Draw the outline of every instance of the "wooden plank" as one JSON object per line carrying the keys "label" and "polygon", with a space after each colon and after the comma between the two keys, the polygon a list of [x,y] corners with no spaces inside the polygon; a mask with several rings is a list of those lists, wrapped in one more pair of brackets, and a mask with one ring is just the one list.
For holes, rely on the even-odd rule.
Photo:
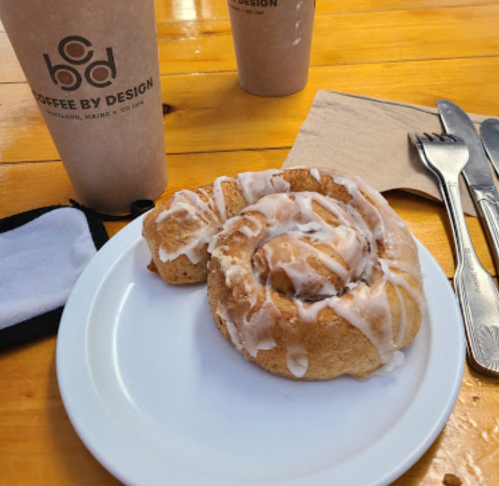
{"label": "wooden plank", "polygon": [[[499,5],[490,6],[402,11],[375,12],[355,14],[317,15],[315,25],[310,65],[329,65],[374,62],[499,55],[499,38],[496,34],[499,17]],[[158,41],[160,61],[160,73],[165,74],[224,71],[237,70],[229,20],[219,21],[177,22],[158,25]],[[0,73],[0,82],[23,82],[25,78],[6,34],[0,34],[0,57],[3,67]]]}
{"label": "wooden plank", "polygon": [[[68,198],[77,198],[60,161],[42,163],[8,164],[0,165],[0,179],[2,183],[2,190],[0,194],[0,218],[38,207],[58,204],[68,205]],[[158,202],[164,199],[180,189],[191,188],[210,183],[218,176],[223,175],[235,176],[239,172],[262,170],[281,167],[289,150],[261,150],[255,151],[230,152],[203,154],[173,155],[168,157],[169,184],[165,192]],[[435,257],[449,278],[453,276],[455,268],[453,255],[452,234],[444,207],[416,196],[395,191],[385,194],[391,204],[408,225],[411,231]],[[468,217],[467,221],[478,255],[490,273],[496,273],[483,231],[477,218]],[[125,222],[105,223],[111,237],[124,226]]]}
{"label": "wooden plank", "polygon": [[[490,5],[497,4],[497,0],[378,0],[374,2],[370,0],[350,0],[346,2],[340,2],[336,0],[320,0],[316,2],[317,13],[367,12],[373,11],[408,10],[431,8],[443,8],[465,6]],[[157,23],[176,21],[186,21],[207,20],[228,19],[227,0],[155,0]]]}
{"label": "wooden plank", "polygon": [[[449,8],[467,6],[493,5],[498,4],[498,0],[378,0],[374,2],[370,0],[350,0],[346,2],[339,2],[335,0],[320,0],[317,4],[317,13],[340,13],[401,10],[410,10],[432,8]],[[155,0],[157,23],[184,21],[212,20],[229,19],[227,0]],[[0,32],[5,32],[3,25],[0,18]]]}
{"label": "wooden plank", "polygon": [[[328,88],[431,105],[441,96],[449,97],[470,111],[499,115],[496,81],[499,73],[499,64],[496,58],[373,64],[354,66],[313,67],[309,87],[297,95],[280,99],[265,99],[249,96],[237,87],[235,73],[185,76],[174,75],[163,78],[163,100],[174,108],[166,117],[165,126],[169,152],[179,152],[168,157],[170,184],[164,196],[177,189],[209,182],[217,175],[279,166],[289,149],[255,150],[261,147],[289,147],[309,109],[316,89]],[[102,468],[80,441],[68,419],[59,396],[55,366],[55,338],[50,338],[0,355],[0,484],[24,486],[116,486],[120,483]],[[366,18],[381,20],[362,24],[371,33],[358,32],[360,15],[349,14],[340,40],[314,48],[314,55],[332,56],[336,52],[328,46],[341,47],[341,53],[365,57],[363,62],[374,62],[368,57],[393,55],[393,60],[409,59],[406,49],[413,53],[428,47],[449,57],[453,46],[449,39],[462,41],[458,51],[475,48],[465,43],[484,42],[478,55],[489,55],[497,46],[497,30],[491,32],[489,19],[465,16],[459,26],[469,32],[451,32],[449,24],[457,25],[455,10],[473,12],[477,9],[449,8],[483,4],[498,5],[498,1],[452,0],[355,0],[347,2],[318,0],[319,13],[362,12],[386,10],[387,20],[383,25],[383,15],[365,13]],[[439,438],[419,462],[391,486],[432,486],[443,483],[444,474],[453,473],[468,485],[493,485],[499,476],[498,462],[497,380],[474,374],[467,367],[455,409]],[[7,163],[0,164],[0,217],[47,204],[63,203],[74,193],[60,162],[12,163],[8,162],[53,159],[57,154],[26,86],[0,86],[0,160]],[[452,275],[454,267],[451,246],[451,233],[443,207],[416,197],[394,192],[387,195],[391,204],[408,224],[411,230],[436,257],[448,276]],[[157,0],[159,18],[166,22],[226,19],[226,0]],[[495,271],[477,219],[467,218],[471,234],[481,259],[489,271]],[[193,70],[199,58],[191,55],[198,39],[184,38],[170,51],[172,69],[182,68],[181,41],[186,45],[186,53],[192,56],[187,70]],[[214,65],[229,61],[230,53],[218,52],[228,44],[226,39],[220,44],[204,44],[205,54],[214,53]],[[435,36],[426,21],[440,14],[427,12],[434,7],[448,7],[440,18],[443,37]],[[389,10],[409,10],[414,26],[408,20],[402,33]],[[106,223],[111,236],[126,223]],[[165,27],[165,32],[180,32],[180,23]],[[0,42],[0,77],[6,68]],[[223,150],[219,152],[185,154],[204,150]],[[318,39],[339,34],[322,32]],[[483,33],[473,31],[479,26],[487,26]],[[381,38],[385,44],[370,45]],[[330,64],[339,62],[338,58],[331,58]],[[432,34],[429,42],[421,37]],[[251,150],[231,151],[234,147]]]}
{"label": "wooden plank", "polygon": [[[499,21],[499,5],[483,7],[382,12],[331,15],[319,14],[316,17],[311,55],[311,66],[374,62],[499,55],[499,38],[496,34]],[[172,23],[158,26],[158,36],[161,74],[236,70],[236,64],[229,21]]]}
{"label": "wooden plank", "polygon": [[[459,104],[467,111],[495,115],[499,114],[499,101],[496,81],[499,77],[499,58],[477,58],[471,59],[315,67],[311,68],[309,85],[296,95],[279,98],[266,98],[249,95],[238,86],[236,73],[222,73],[167,76],[162,78],[163,102],[171,106],[173,110],[165,116],[165,134],[168,153],[204,152],[247,149],[290,147],[309,110],[317,89],[328,89],[434,106],[438,98],[447,98]],[[59,158],[49,134],[27,85],[23,84],[0,85],[0,162],[51,160]]]}
{"label": "wooden plank", "polygon": [[56,338],[52,337],[0,355],[0,386],[2,399],[0,403],[0,485],[14,484],[18,486],[28,486],[55,485],[62,486],[91,484],[95,486],[106,485],[121,485],[93,457],[77,436],[65,412],[59,393],[55,368],[55,350]]}

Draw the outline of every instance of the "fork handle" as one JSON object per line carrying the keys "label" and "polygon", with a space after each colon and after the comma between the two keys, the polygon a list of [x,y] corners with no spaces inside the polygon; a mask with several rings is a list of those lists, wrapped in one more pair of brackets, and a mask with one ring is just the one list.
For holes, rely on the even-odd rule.
{"label": "fork handle", "polygon": [[494,186],[488,187],[490,186],[476,187],[477,186],[471,188],[475,199],[477,203],[480,214],[485,222],[485,224],[490,243],[493,249],[496,266],[499,269],[499,194]]}
{"label": "fork handle", "polygon": [[443,198],[449,213],[456,246],[457,266],[454,278],[456,293],[462,310],[467,340],[469,361],[472,367],[481,372],[497,377],[499,376],[499,354],[497,350],[499,346],[499,292],[493,279],[480,263],[473,247],[464,216],[459,190],[458,178],[445,180],[439,179]]}

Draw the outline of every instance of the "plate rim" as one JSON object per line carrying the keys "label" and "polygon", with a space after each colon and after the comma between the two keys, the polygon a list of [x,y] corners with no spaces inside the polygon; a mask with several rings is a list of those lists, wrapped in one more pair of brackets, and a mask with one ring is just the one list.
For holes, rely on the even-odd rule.
{"label": "plate rim", "polygon": [[[108,275],[119,262],[141,239],[143,215],[130,223],[104,245],[91,260],[81,275],[73,289],[65,307],[61,320],[56,347],[56,370],[61,398],[70,421],[78,435],[97,461],[114,476],[128,486],[141,486],[154,484],[154,475],[135,464],[119,465],[121,455],[127,452],[120,448],[119,454],[109,450],[111,438],[97,437],[88,431],[88,425],[85,421],[85,406],[92,406],[94,411],[106,412],[94,389],[83,391],[81,378],[92,381],[87,363],[86,340],[78,340],[71,336],[76,331],[80,332],[82,338],[86,338],[86,322],[93,306],[88,305],[86,317],[81,314],[81,297],[90,298],[89,305],[95,300]],[[464,371],[465,357],[465,345],[464,330],[457,300],[448,279],[430,252],[414,237],[419,250],[431,264],[436,277],[444,280],[446,284],[443,290],[453,301],[453,309],[457,321],[453,325],[456,333],[454,337],[461,345],[455,348],[454,374],[447,382],[449,391],[443,407],[418,443],[417,447],[400,462],[368,486],[386,486],[399,477],[418,461],[438,437],[453,409],[458,396]],[[302,484],[301,480],[305,479],[307,484],[320,484],[327,478],[321,476],[331,470],[327,468],[297,481],[290,479],[276,481],[283,485]],[[174,479],[175,484],[192,484],[192,480],[207,479],[200,470],[197,478],[191,477],[187,482],[185,477],[177,475]],[[85,288],[87,280],[96,279],[100,274],[99,285],[91,289]],[[244,484],[251,485],[271,484],[267,481],[248,481],[244,480]],[[375,442],[376,447],[381,447],[390,434],[388,433]],[[95,416],[102,426],[108,426],[111,422],[106,422],[102,416]],[[82,327],[78,328],[74,322],[75,311]],[[358,460],[372,449],[368,448],[357,455]],[[125,441],[121,430],[112,430]],[[419,399],[421,384],[417,389],[415,401]],[[139,462],[149,462],[149,458],[141,457]],[[68,361],[74,365],[70,371],[67,365]],[[195,471],[188,471],[192,475],[196,475]],[[230,483],[234,478],[227,478]],[[74,359],[79,356],[80,361]]]}

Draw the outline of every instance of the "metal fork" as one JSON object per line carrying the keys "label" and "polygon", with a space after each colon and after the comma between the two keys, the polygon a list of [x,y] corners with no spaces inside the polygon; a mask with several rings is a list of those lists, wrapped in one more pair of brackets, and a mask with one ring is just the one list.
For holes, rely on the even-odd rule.
{"label": "metal fork", "polygon": [[497,377],[499,373],[499,293],[493,279],[480,263],[472,244],[463,213],[459,189],[459,176],[469,159],[469,152],[463,140],[455,135],[426,134],[409,134],[410,139],[417,149],[424,165],[436,175],[449,216],[455,241],[457,264],[454,279],[456,293],[463,313],[467,343],[468,355],[471,366],[480,372]]}

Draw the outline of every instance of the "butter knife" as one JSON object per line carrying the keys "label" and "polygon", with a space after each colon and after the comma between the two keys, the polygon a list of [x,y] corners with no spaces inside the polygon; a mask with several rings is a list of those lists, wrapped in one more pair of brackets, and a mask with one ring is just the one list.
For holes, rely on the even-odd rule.
{"label": "butter knife", "polygon": [[481,123],[481,133],[482,141],[488,156],[497,174],[499,174],[499,119],[490,118]]}
{"label": "butter knife", "polygon": [[446,132],[456,135],[464,140],[468,148],[470,156],[469,161],[463,171],[464,177],[479,213],[485,222],[489,240],[492,246],[497,269],[499,266],[499,195],[495,187],[487,157],[480,138],[473,124],[466,113],[458,106],[448,100],[439,100],[437,104],[440,116]]}

